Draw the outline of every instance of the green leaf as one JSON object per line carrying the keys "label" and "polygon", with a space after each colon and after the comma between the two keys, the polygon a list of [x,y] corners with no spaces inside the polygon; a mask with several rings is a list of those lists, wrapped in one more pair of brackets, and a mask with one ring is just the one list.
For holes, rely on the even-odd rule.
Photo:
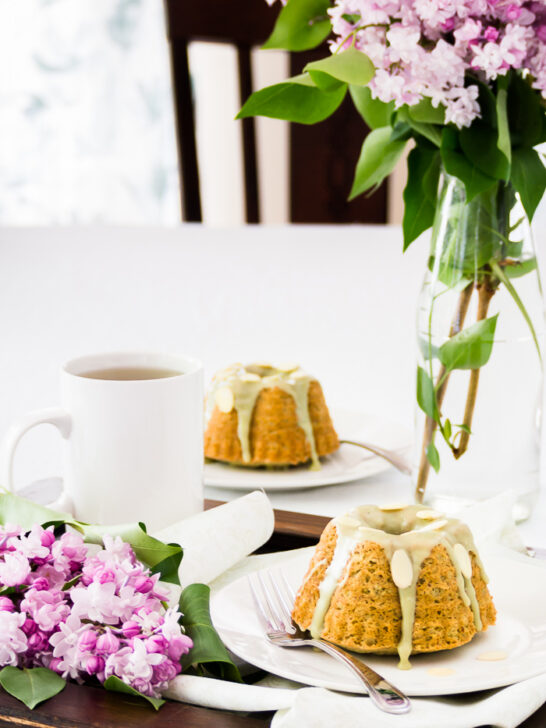
{"label": "green leaf", "polygon": [[156,711],[166,702],[165,700],[151,697],[145,695],[128,685],[115,675],[111,675],[104,683],[104,687],[109,691],[127,694],[142,698],[150,703]]}
{"label": "green leaf", "polygon": [[493,129],[478,119],[474,121],[470,127],[463,128],[459,133],[461,147],[469,163],[476,166],[484,174],[500,180],[508,179],[510,172],[509,158],[500,151],[495,133]]}
{"label": "green leaf", "polygon": [[[368,57],[363,53],[353,48],[333,54],[325,58],[307,64],[304,68],[304,72],[308,72],[311,77],[317,86],[321,88],[321,76],[324,74],[335,79],[339,82],[363,86],[371,80],[374,74],[374,66]],[[314,77],[318,71],[318,78]]]}
{"label": "green leaf", "polygon": [[473,79],[473,85],[477,86],[479,91],[478,100],[480,107],[482,121],[493,128],[496,128],[497,121],[496,98],[489,85],[476,79]]}
{"label": "green leaf", "polygon": [[522,314],[530,330],[538,355],[540,361],[542,366],[542,356],[539,343],[533,323],[523,303],[516,290],[509,279],[507,277],[504,270],[498,265],[496,261],[492,260],[490,263],[492,269],[505,286],[511,296]]}
{"label": "green leaf", "polygon": [[436,473],[438,473],[440,468],[440,459],[438,451],[434,443],[431,441],[427,446],[426,451],[426,455],[429,462],[431,466],[432,466]]}
{"label": "green leaf", "polygon": [[321,44],[329,34],[331,30],[331,23],[327,11],[330,6],[329,0],[289,0],[285,7],[281,10],[275,24],[273,31],[263,47],[267,49],[283,49],[291,51],[299,51],[313,48]]}
{"label": "green leaf", "polygon": [[206,668],[201,667],[201,672],[206,671],[220,678],[233,681],[242,682],[239,672],[213,626],[210,616],[209,600],[210,596],[210,588],[202,584],[193,584],[185,588],[180,598],[179,611],[183,614],[181,622],[185,629],[186,633],[193,641],[194,645],[188,654],[182,656],[181,663],[184,671],[193,665],[206,666]]}
{"label": "green leaf", "polygon": [[403,221],[404,251],[425,230],[433,224],[436,205],[436,197],[440,168],[440,156],[437,150],[418,144],[410,153],[408,157],[408,178],[404,193],[404,214]]}
{"label": "green leaf", "polygon": [[429,164],[428,169],[425,170],[422,180],[422,188],[425,195],[434,205],[435,208],[436,206],[441,168],[441,156],[439,151],[435,150]]}
{"label": "green leaf", "polygon": [[440,126],[434,124],[416,121],[410,113],[410,107],[402,106],[397,113],[397,120],[405,122],[419,135],[425,138],[435,146],[440,148],[442,136],[442,130]]}
{"label": "green leaf", "polygon": [[523,276],[537,268],[537,259],[534,257],[521,261],[514,261],[514,265],[507,265],[503,266],[503,271],[507,278],[512,279],[518,278]]}
{"label": "green leaf", "polygon": [[162,580],[170,583],[179,584],[178,571],[183,554],[182,548],[177,544],[166,544],[148,535],[143,524],[131,524],[116,526],[102,526],[79,524],[84,536],[84,540],[89,543],[102,544],[104,535],[119,536],[123,540],[131,545],[138,560],[149,566],[153,573],[159,573]]}
{"label": "green leaf", "polygon": [[0,683],[7,692],[25,704],[28,708],[32,709],[40,703],[58,694],[64,689],[66,682],[62,677],[50,669],[39,667],[29,669],[25,668],[21,669],[11,666],[6,666],[0,672]]}
{"label": "green leaf", "polygon": [[[506,242],[505,253],[507,257],[519,258],[522,254],[523,246],[523,240],[517,241],[511,241],[509,240]],[[514,232],[514,231],[523,222],[525,218],[521,217],[514,225],[510,227],[510,233]]]}
{"label": "green leaf", "polygon": [[177,544],[166,544],[148,535],[143,524],[126,524],[111,526],[99,526],[86,524],[75,520],[68,514],[57,512],[10,493],[1,493],[0,498],[0,523],[16,523],[25,529],[29,529],[35,524],[68,525],[80,531],[87,543],[102,544],[104,535],[118,536],[131,545],[137,557],[155,573],[160,573],[163,581],[178,584],[178,570],[183,554],[181,547]]}
{"label": "green leaf", "polygon": [[425,413],[428,417],[436,421],[438,420],[437,411],[436,398],[435,396],[434,385],[428,373],[422,367],[418,367],[417,372],[417,401],[419,406]]}
{"label": "green leaf", "polygon": [[366,86],[361,86],[349,85],[349,91],[355,107],[368,126],[372,129],[389,126],[394,109],[394,102],[385,103],[377,99],[372,97],[370,89]]}
{"label": "green leaf", "polygon": [[468,160],[459,147],[457,131],[450,127],[445,127],[442,134],[441,151],[442,160],[447,173],[457,177],[464,183],[466,192],[467,202],[471,201],[474,197],[490,188],[497,183],[495,179],[482,173],[477,166]]}
{"label": "green leaf", "polygon": [[68,581],[63,585],[62,590],[63,591],[67,591],[78,583],[82,576],[83,575],[79,574],[78,575]]}
{"label": "green leaf", "polygon": [[430,344],[428,336],[420,336],[418,339],[418,344],[419,350],[425,361],[428,361],[435,358],[438,358],[438,346]]}
{"label": "green leaf", "polygon": [[406,145],[406,141],[391,141],[392,128],[388,125],[371,131],[367,136],[364,141],[356,168],[355,175],[349,199],[351,200],[363,192],[380,184],[386,176],[392,172]]}
{"label": "green leaf", "polygon": [[448,370],[459,369],[479,369],[487,363],[491,354],[498,314],[494,316],[483,320],[464,329],[444,343],[439,350],[439,359]]}
{"label": "green leaf", "polygon": [[546,187],[546,170],[540,156],[537,151],[526,147],[520,147],[513,150],[511,177],[511,181],[514,187],[520,195],[523,206],[530,221],[532,219],[536,209],[544,194]]}
{"label": "green leaf", "polygon": [[337,89],[344,87],[344,83],[338,80],[332,76],[316,69],[315,71],[309,74],[312,82],[320,91],[331,92]]}
{"label": "green leaf", "polygon": [[308,74],[302,74],[275,85],[264,88],[252,94],[245,103],[235,118],[244,118],[252,116],[263,116],[306,124],[314,124],[327,118],[339,107],[346,93],[346,85],[337,86],[334,90],[328,92],[318,88]]}
{"label": "green leaf", "polygon": [[448,440],[450,439],[452,432],[452,427],[451,423],[449,419],[446,419],[443,428],[443,434],[445,439]]}
{"label": "green leaf", "polygon": [[506,77],[498,77],[499,89],[497,94],[496,107],[498,132],[497,141],[497,147],[508,163],[508,178],[510,169],[512,149],[508,117],[507,105],[508,93],[507,88],[505,88],[506,81]]}
{"label": "green leaf", "polygon": [[390,138],[391,141],[408,141],[412,136],[412,129],[411,125],[403,121],[395,121]]}
{"label": "green leaf", "polygon": [[24,529],[30,529],[33,525],[38,524],[53,523],[54,525],[65,523],[75,524],[76,523],[68,513],[59,512],[37,504],[8,492],[0,493],[0,524],[12,523],[20,525]]}
{"label": "green leaf", "polygon": [[443,125],[445,122],[445,109],[441,104],[434,108],[429,97],[424,97],[417,105],[407,106],[408,115],[415,121],[430,124],[436,124]]}
{"label": "green leaf", "polygon": [[411,125],[415,132],[423,136],[435,145],[435,146],[440,147],[441,145],[442,133],[440,127],[434,125],[411,121]]}
{"label": "green leaf", "polygon": [[521,77],[517,72],[512,72],[510,76],[507,105],[508,121],[512,139],[512,146],[532,147],[539,143],[542,135],[544,119],[544,111],[539,93],[531,87],[529,82]]}

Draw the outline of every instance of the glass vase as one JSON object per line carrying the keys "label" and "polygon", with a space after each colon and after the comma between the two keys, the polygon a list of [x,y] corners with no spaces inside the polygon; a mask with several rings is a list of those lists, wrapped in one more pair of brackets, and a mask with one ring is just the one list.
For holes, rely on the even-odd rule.
{"label": "glass vase", "polygon": [[414,478],[416,500],[446,512],[454,512],[465,504],[485,499],[509,489],[517,493],[516,519],[527,519],[538,497],[543,369],[544,309],[539,273],[529,222],[514,188],[501,182],[468,201],[462,181],[443,173],[441,180],[426,275],[418,303],[417,337],[419,350]]}

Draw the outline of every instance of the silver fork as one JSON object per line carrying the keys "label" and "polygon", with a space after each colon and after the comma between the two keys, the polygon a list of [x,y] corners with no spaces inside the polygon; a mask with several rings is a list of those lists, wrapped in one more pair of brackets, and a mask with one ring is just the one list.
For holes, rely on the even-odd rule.
{"label": "silver fork", "polygon": [[363,683],[371,699],[378,708],[388,713],[395,714],[407,713],[411,708],[411,703],[405,695],[364,663],[339,647],[323,639],[314,639],[306,632],[301,631],[293,622],[291,616],[291,606],[294,601],[294,593],[281,571],[279,583],[273,577],[269,570],[264,578],[260,572],[247,578],[257,610],[258,617],[262,623],[269,641],[280,647],[315,647],[327,653],[350,668]]}
{"label": "silver fork", "polygon": [[384,459],[405,475],[412,475],[412,468],[404,456],[393,450],[389,450],[367,442],[355,440],[341,439],[338,441],[342,444],[347,444],[359,447],[369,451]]}

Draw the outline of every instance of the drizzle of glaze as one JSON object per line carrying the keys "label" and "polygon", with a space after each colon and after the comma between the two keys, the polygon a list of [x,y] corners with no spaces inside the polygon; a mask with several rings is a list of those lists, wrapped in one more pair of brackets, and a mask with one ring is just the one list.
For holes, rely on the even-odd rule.
{"label": "drizzle of glaze", "polygon": [[444,677],[452,675],[456,673],[455,669],[443,667],[432,667],[427,670],[427,674],[436,677]]}
{"label": "drizzle of glaze", "polygon": [[503,650],[493,650],[489,651],[479,654],[476,658],[477,660],[490,662],[493,661],[500,661],[505,659],[508,657],[508,653]]}
{"label": "drizzle of glaze", "polygon": [[311,461],[311,469],[320,469],[320,462],[318,457],[313,429],[309,412],[308,399],[309,385],[315,378],[304,372],[297,364],[283,364],[277,367],[264,361],[248,365],[234,364],[216,374],[207,401],[206,419],[210,418],[218,392],[226,399],[222,390],[229,389],[233,394],[233,407],[237,413],[237,431],[244,463],[251,463],[251,454],[249,436],[254,407],[261,390],[269,388],[279,388],[291,396],[294,400],[299,428],[303,430],[310,447]]}
{"label": "drizzle of glaze", "polygon": [[[340,580],[348,558],[357,544],[369,541],[378,543],[384,550],[392,572],[397,570],[402,550],[410,563],[405,565],[404,578],[400,580],[398,587],[402,617],[401,637],[398,647],[399,669],[409,669],[416,601],[416,588],[422,564],[437,544],[444,546],[454,566],[459,593],[465,605],[471,607],[477,632],[483,630],[479,607],[472,580],[465,575],[455,554],[455,546],[460,545],[456,552],[463,550],[474,555],[486,584],[487,580],[470,531],[466,525],[457,519],[449,518],[435,521],[422,528],[422,520],[418,513],[422,511],[422,506],[410,506],[394,511],[389,511],[373,506],[361,506],[333,520],[337,533],[337,539],[333,557],[324,575],[310,628],[311,635],[316,638],[321,635],[324,625],[324,619],[336,590],[340,585]],[[393,558],[398,551],[397,557],[393,566]]]}

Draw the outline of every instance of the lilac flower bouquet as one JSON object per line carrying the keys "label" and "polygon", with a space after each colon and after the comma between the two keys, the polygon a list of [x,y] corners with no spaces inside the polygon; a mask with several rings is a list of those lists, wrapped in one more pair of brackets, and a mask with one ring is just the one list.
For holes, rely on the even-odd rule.
{"label": "lilac flower bouquet", "polygon": [[[508,295],[537,350],[540,364],[540,313],[535,322],[513,280],[534,273],[536,291],[540,290],[528,224],[546,189],[546,170],[536,146],[546,141],[546,4],[543,0],[288,0],[280,11],[271,35],[264,47],[298,51],[315,48],[328,39],[330,54],[305,66],[300,75],[253,93],[242,107],[238,117],[261,115],[307,124],[318,123],[334,113],[348,94],[363,120],[363,144],[348,197],[375,191],[407,151],[408,180],[404,193],[404,250],[426,229],[433,227],[423,320],[419,333],[420,360],[417,379],[417,402],[426,419],[420,441],[420,461],[416,470],[416,499],[422,503],[431,466],[438,473],[441,455],[434,438],[440,433],[444,456],[459,458],[466,452],[472,432],[479,373],[490,358],[497,324],[506,328],[499,300]],[[444,413],[448,383],[454,371],[469,370],[463,415]],[[440,310],[452,291],[455,295],[448,325],[440,324]],[[481,461],[493,463],[502,444]],[[476,323],[464,328],[465,319],[475,312]],[[517,442],[519,423],[515,423],[510,446]],[[524,418],[534,419],[530,410]]]}
{"label": "lilac flower bouquet", "polygon": [[[170,590],[159,577],[174,581],[182,553],[179,546],[163,544],[148,536],[140,526],[132,529],[137,551],[144,557],[153,551],[156,564],[153,571],[138,559],[132,546],[120,537],[73,521],[63,522],[54,513],[52,525],[19,526],[5,523],[0,528],[0,685],[31,707],[60,691],[68,678],[79,683],[103,684],[105,688],[145,696],[157,709],[162,703],[161,694],[173,678],[193,663],[191,632],[199,640],[202,636],[194,631],[197,622],[207,624],[207,614],[203,615],[203,597],[207,603],[208,588],[202,585],[188,586],[176,607],[169,607]],[[0,512],[5,519],[6,510],[23,522],[35,520],[36,507],[8,494],[0,496]],[[232,678],[236,671],[215,633],[211,645],[210,634],[200,650],[199,660],[203,662],[220,660],[230,664]],[[85,543],[89,541],[102,540],[102,545]]]}

